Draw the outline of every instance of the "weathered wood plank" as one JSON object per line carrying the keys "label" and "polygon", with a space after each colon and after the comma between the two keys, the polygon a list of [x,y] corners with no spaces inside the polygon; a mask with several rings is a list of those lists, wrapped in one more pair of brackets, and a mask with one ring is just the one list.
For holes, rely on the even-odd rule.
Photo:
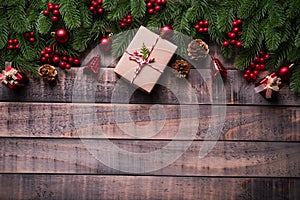
{"label": "weathered wood plank", "polygon": [[300,183],[300,179],[282,179],[276,178],[272,179],[266,178],[214,178],[192,177],[164,177],[142,176],[122,176],[70,175],[35,175],[19,174],[15,175],[7,174],[2,174],[0,177],[0,195],[2,199],[96,199],[126,199],[130,200],[137,199],[147,199],[151,200],[168,199],[224,199],[222,200],[237,199],[246,200],[251,199],[255,200],[266,199],[300,199],[300,194],[299,189]]}
{"label": "weathered wood plank", "polygon": [[[129,102],[129,100],[122,98],[130,95],[130,103],[151,103],[174,104],[194,103],[209,104],[217,102],[212,100],[224,95],[226,99],[217,103],[238,104],[255,104],[268,105],[271,103],[264,99],[261,95],[254,93],[254,84],[247,82],[242,76],[242,72],[234,70],[229,70],[227,80],[224,82],[214,80],[209,69],[193,69],[187,81],[175,77],[170,73],[166,73],[160,81],[163,86],[157,85],[151,94],[147,94],[138,90],[131,95],[132,88],[129,84],[120,82],[118,77],[114,73],[112,68],[105,68],[101,70],[101,75],[98,82],[95,82],[93,77],[89,77],[82,75],[81,68],[74,68],[69,71],[65,71],[59,70],[59,79],[54,87],[45,83],[40,79],[30,80],[30,83],[21,91],[17,92],[13,92],[1,84],[0,87],[0,101],[24,101],[47,102],[72,102],[72,95],[76,94],[76,99],[100,102],[114,102],[113,94],[120,97],[117,101]],[[271,104],[281,105],[300,105],[300,94],[293,93],[285,86],[280,92],[276,101]],[[118,83],[122,87],[116,87]],[[195,99],[190,98],[195,95]],[[220,93],[224,90],[226,93]]]}
{"label": "weathered wood plank", "polygon": [[[117,138],[132,139],[136,138],[169,139],[174,139],[175,135],[183,130],[190,133],[195,133],[195,139],[202,140],[208,136],[210,126],[221,126],[215,133],[220,136],[213,139],[226,140],[277,141],[300,141],[300,107],[275,107],[253,106],[234,106],[188,105],[183,106],[175,105],[126,104],[79,104],[57,103],[8,103],[0,102],[0,137],[51,137],[55,138],[59,137],[104,138]],[[192,134],[179,134],[176,139],[190,139]],[[224,120],[213,121],[224,115]],[[146,134],[149,129],[153,130],[153,134]],[[214,112],[215,109],[221,112]],[[223,126],[220,123],[224,122]]]}
{"label": "weathered wood plank", "polygon": [[[204,176],[242,176],[247,177],[251,176],[266,177],[300,177],[300,143],[268,142],[225,142],[219,141],[216,143],[212,141],[176,141],[130,140],[91,140],[69,139],[22,139],[0,138],[0,172],[5,173],[75,173],[98,174],[124,174],[141,173],[161,175]],[[206,151],[205,147],[212,147],[212,151]],[[198,157],[201,153],[202,157]]]}

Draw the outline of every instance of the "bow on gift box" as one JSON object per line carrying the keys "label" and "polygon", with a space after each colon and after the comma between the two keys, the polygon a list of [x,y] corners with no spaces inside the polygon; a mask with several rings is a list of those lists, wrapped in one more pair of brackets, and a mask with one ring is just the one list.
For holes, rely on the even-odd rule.
{"label": "bow on gift box", "polygon": [[5,68],[6,69],[2,71],[2,74],[0,74],[0,82],[4,83],[6,85],[11,89],[13,89],[16,87],[14,86],[20,85],[19,81],[24,77],[15,69],[11,66],[9,66]]}
{"label": "bow on gift box", "polygon": [[255,92],[258,93],[263,91],[266,90],[266,94],[265,97],[269,99],[270,97],[271,99],[272,92],[275,91],[276,91],[276,92],[280,90],[279,84],[280,86],[281,82],[281,78],[280,78],[277,76],[272,77],[270,76],[266,76],[266,82],[256,87],[255,88]]}
{"label": "bow on gift box", "polygon": [[164,72],[157,68],[156,68],[148,64],[155,62],[155,58],[150,58],[151,54],[159,39],[159,37],[158,37],[155,42],[152,46],[150,50],[146,47],[144,43],[141,49],[141,52],[135,51],[132,53],[131,53],[126,50],[125,53],[128,53],[126,54],[130,55],[129,60],[132,60],[138,63],[138,65],[135,70],[134,72],[134,76],[132,79],[131,83],[133,83],[137,76],[140,72],[143,67],[147,65],[157,71],[161,73]]}

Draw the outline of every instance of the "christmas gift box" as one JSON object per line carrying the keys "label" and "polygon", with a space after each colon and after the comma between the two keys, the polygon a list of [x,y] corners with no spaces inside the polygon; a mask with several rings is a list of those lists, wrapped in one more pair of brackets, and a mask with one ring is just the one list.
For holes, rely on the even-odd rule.
{"label": "christmas gift box", "polygon": [[0,82],[1,82],[7,86],[9,88],[13,90],[15,90],[23,86],[27,83],[29,79],[28,78],[24,73],[20,73],[19,71],[15,69],[10,65],[8,65],[2,72],[0,75]]}
{"label": "christmas gift box", "polygon": [[256,93],[260,93],[264,98],[268,99],[272,99],[273,97],[283,86],[281,78],[274,72],[264,78],[259,81],[255,86],[255,91]]}
{"label": "christmas gift box", "polygon": [[114,70],[117,74],[147,93],[150,93],[160,77],[169,62],[176,50],[177,46],[166,40],[162,38],[158,35],[153,32],[142,26],[141,26],[137,32],[121,58],[116,66]]}

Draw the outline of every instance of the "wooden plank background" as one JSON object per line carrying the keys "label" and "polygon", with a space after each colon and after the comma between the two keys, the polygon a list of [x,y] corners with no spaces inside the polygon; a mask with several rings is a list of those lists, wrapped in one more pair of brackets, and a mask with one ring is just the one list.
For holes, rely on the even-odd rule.
{"label": "wooden plank background", "polygon": [[[260,95],[254,93],[254,85],[245,81],[240,71],[234,70],[231,60],[220,59],[228,70],[228,77],[224,82],[224,87],[212,75],[209,69],[192,69],[185,86],[185,80],[179,80],[170,73],[165,73],[161,80],[162,85],[172,86],[175,91],[158,84],[150,95],[137,91],[130,95],[131,86],[124,84],[121,90],[115,91],[120,79],[113,73],[113,66],[101,69],[101,76],[96,80],[90,76],[82,75],[82,68],[73,68],[68,71],[59,70],[59,78],[56,85],[50,85],[39,79],[31,79],[23,91],[13,92],[0,84],[0,199],[214,199],[300,199],[300,95],[291,92],[287,86],[281,89],[276,101],[267,101]],[[102,150],[101,146],[107,139],[116,146],[128,151],[143,153],[151,152],[162,148],[171,142],[183,144],[193,141],[184,153],[172,163],[160,169],[142,174],[121,171],[107,166],[98,160],[96,152],[106,155],[112,155],[111,149]],[[222,117],[223,113],[214,113],[213,109],[224,111],[225,117],[217,138],[209,137],[207,133],[213,120]],[[150,126],[158,128],[157,134],[146,136],[139,128],[131,130],[128,134],[122,127]],[[215,147],[204,157],[199,159],[199,152],[205,144],[214,144],[216,140]],[[180,126],[187,133],[195,132],[195,139],[189,134],[176,136]],[[122,158],[118,164],[119,169],[128,164],[122,155],[118,155]],[[224,101],[217,98],[221,91],[226,94]],[[116,112],[123,117],[121,122],[115,119]],[[95,91],[87,85],[80,82],[94,84]],[[119,95],[118,102],[113,102],[115,93]],[[217,50],[213,49],[212,54],[219,56]],[[92,99],[97,104],[89,104]],[[130,96],[128,100],[120,98]],[[175,147],[174,152],[180,152]]]}

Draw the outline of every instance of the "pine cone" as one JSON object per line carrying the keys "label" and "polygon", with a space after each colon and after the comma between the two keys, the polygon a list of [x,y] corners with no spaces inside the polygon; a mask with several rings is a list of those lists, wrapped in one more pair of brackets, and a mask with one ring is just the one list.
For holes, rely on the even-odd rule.
{"label": "pine cone", "polygon": [[40,76],[45,80],[43,81],[51,82],[55,81],[58,75],[58,73],[54,66],[52,66],[48,64],[45,64],[41,66],[38,71]]}
{"label": "pine cone", "polygon": [[190,71],[190,67],[191,67],[189,63],[187,61],[183,60],[176,60],[175,63],[172,64],[172,68],[174,69],[174,73],[175,73],[177,77],[182,78],[188,77],[186,76],[188,75]]}
{"label": "pine cone", "polygon": [[188,56],[193,60],[198,60],[204,58],[208,55],[209,51],[208,45],[203,41],[200,39],[196,39],[192,41],[191,41],[188,46],[187,50],[188,52]]}

